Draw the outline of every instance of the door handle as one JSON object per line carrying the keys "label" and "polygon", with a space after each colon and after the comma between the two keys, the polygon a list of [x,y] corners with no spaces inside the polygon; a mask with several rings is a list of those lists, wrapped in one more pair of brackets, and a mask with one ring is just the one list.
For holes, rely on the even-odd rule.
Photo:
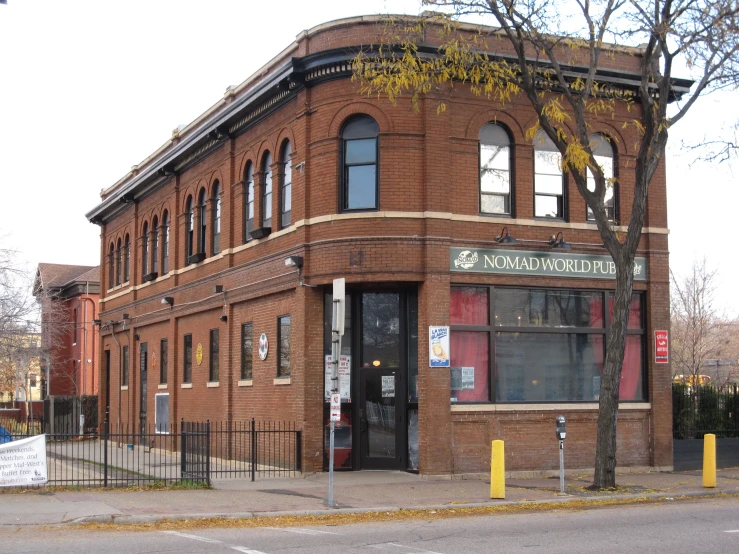
{"label": "door handle", "polygon": [[360,419],[359,424],[360,429],[360,433],[366,432],[367,430],[367,421],[364,419]]}

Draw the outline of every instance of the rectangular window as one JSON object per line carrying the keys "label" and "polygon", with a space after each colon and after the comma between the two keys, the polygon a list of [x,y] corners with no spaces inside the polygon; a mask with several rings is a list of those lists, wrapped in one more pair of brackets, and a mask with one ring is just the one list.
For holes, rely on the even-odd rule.
{"label": "rectangular window", "polygon": [[160,339],[160,384],[166,384],[168,377],[168,339]]}
{"label": "rectangular window", "polygon": [[251,380],[253,376],[252,369],[253,339],[252,322],[242,324],[241,333],[241,380]]}
{"label": "rectangular window", "polygon": [[219,329],[210,329],[209,374],[209,382],[219,382]]}
{"label": "rectangular window", "polygon": [[78,341],[78,327],[77,323],[78,319],[78,313],[76,307],[73,311],[73,345],[76,345]]}
{"label": "rectangular window", "polygon": [[291,373],[291,321],[290,316],[283,316],[278,318],[278,366],[277,377],[290,377]]}
{"label": "rectangular window", "polygon": [[564,180],[561,165],[561,154],[557,151],[535,150],[535,202],[534,213],[535,217],[564,218]]}
{"label": "rectangular window", "polygon": [[122,348],[122,386],[128,386],[129,382],[129,346],[125,344]]}
{"label": "rectangular window", "polygon": [[184,354],[183,358],[184,362],[183,375],[183,383],[192,383],[192,338],[191,334],[185,334],[184,337]]}
{"label": "rectangular window", "polygon": [[159,393],[155,395],[155,432],[158,434],[169,434],[169,393]]}
{"label": "rectangular window", "polygon": [[[604,291],[587,291],[460,286],[452,287],[450,311],[451,335],[451,402],[543,403],[548,402],[598,402],[605,355],[605,337],[610,324],[614,296]],[[646,399],[644,380],[644,354],[643,295],[635,292],[631,304],[619,398],[623,401],[642,401]]]}

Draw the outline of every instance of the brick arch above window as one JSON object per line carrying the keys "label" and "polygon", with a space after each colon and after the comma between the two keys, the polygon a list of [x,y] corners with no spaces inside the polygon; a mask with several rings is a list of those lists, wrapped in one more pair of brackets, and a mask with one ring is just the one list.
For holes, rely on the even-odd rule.
{"label": "brick arch above window", "polygon": [[393,132],[392,120],[386,115],[384,111],[372,104],[363,102],[357,102],[344,107],[337,111],[330,124],[327,138],[332,137],[339,137],[342,129],[352,116],[359,115],[366,115],[371,117],[378,123],[381,133]]}
{"label": "brick arch above window", "polygon": [[486,110],[472,116],[469,121],[465,133],[465,138],[472,140],[478,140],[480,130],[488,123],[499,124],[509,133],[512,143],[521,143],[526,142],[525,135],[525,129],[518,120],[512,117],[507,113],[496,110]]}

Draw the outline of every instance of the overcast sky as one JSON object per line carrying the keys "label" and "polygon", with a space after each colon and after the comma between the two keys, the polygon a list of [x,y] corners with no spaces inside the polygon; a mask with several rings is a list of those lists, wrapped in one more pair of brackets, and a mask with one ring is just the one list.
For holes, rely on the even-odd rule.
{"label": "overcast sky", "polygon": [[[8,0],[9,5],[0,7],[0,184],[3,195],[0,236],[7,235],[2,244],[16,248],[30,268],[41,262],[92,265],[99,264],[99,228],[87,222],[83,215],[98,203],[100,189],[110,186],[170,138],[173,128],[190,122],[221,98],[227,87],[240,83],[292,42],[299,32],[321,23],[343,17],[376,13],[418,13],[419,0],[339,0],[259,2],[252,0]],[[679,148],[682,137],[699,138],[713,131],[707,127],[733,123],[739,114],[734,93],[699,102],[690,117],[673,130],[668,155],[668,211],[670,234],[671,267],[678,273],[688,272],[694,258],[703,256],[721,273],[720,299],[733,314],[739,312],[739,296],[732,288],[739,272],[732,227],[739,202],[739,191],[729,165],[690,164],[694,156]]]}

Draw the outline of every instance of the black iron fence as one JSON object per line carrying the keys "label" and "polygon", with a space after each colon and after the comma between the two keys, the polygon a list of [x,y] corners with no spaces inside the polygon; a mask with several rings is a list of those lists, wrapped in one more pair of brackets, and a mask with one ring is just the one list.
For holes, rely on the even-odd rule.
{"label": "black iron fence", "polygon": [[688,439],[699,439],[708,433],[713,433],[719,438],[726,438],[739,437],[739,388],[736,384],[720,389],[711,385],[701,385],[693,386],[674,383],[673,388],[673,438],[677,440]]}
{"label": "black iron fence", "polygon": [[[253,420],[245,422],[180,422],[179,429],[173,425],[165,433],[154,429],[103,424],[99,434],[58,433],[46,435],[46,447],[48,478],[47,486],[115,487],[188,482],[210,484],[212,478],[247,478],[253,481],[258,477],[293,476],[300,472],[301,446],[301,433],[293,423],[269,422],[257,422]],[[14,441],[39,434],[42,429],[38,428],[33,432],[12,432]]]}

